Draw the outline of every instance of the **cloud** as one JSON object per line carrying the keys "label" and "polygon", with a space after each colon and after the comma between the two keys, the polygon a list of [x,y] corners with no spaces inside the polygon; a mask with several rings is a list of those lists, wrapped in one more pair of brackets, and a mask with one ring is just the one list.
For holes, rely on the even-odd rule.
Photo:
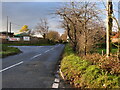
{"label": "cloud", "polygon": [[[58,17],[53,20],[53,18],[51,18],[56,16],[50,13],[56,12],[55,11],[57,6],[58,8],[60,3],[51,3],[47,2],[49,3],[39,2],[40,3],[36,2],[27,2],[29,3],[23,2],[4,2],[3,5],[2,9],[3,11],[2,13],[3,17],[2,22],[3,20],[3,27],[7,27],[6,26],[6,17],[9,16],[9,21],[11,21],[13,23],[12,28],[12,29],[14,32],[18,32],[20,28],[24,25],[28,25],[31,30],[39,21],[39,18],[46,17],[49,19],[51,26],[50,24],[50,28],[53,28],[57,30],[58,27],[56,26],[60,24],[55,24],[59,22],[60,21],[55,21],[55,19],[59,20],[59,17]],[[5,28],[3,29],[6,30]]]}

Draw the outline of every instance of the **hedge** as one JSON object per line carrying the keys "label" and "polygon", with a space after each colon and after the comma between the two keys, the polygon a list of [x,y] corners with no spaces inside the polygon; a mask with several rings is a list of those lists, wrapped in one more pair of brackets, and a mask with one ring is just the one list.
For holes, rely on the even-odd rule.
{"label": "hedge", "polygon": [[74,54],[72,50],[69,45],[66,45],[62,61],[61,62],[61,70],[64,76],[66,81],[68,82],[76,88],[120,88],[120,75],[111,74],[107,72],[108,71],[102,69],[97,65],[95,65],[91,62],[87,60],[85,60],[78,56]]}

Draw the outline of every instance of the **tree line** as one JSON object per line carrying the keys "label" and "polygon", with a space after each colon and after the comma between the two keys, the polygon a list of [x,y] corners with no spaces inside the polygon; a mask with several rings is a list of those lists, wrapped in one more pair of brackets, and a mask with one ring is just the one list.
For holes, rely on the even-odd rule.
{"label": "tree line", "polygon": [[47,18],[40,18],[40,20],[37,24],[35,28],[35,31],[32,31],[33,35],[36,33],[42,35],[42,36],[44,39],[48,39],[53,42],[67,42],[67,34],[65,31],[61,36],[60,33],[57,31],[53,30],[49,30],[49,24]]}
{"label": "tree line", "polygon": [[71,46],[72,46],[74,51],[82,55],[85,55],[95,48],[95,46],[104,36],[105,27],[104,27],[102,19],[101,19],[99,14],[98,11],[97,7],[95,3],[85,2],[81,2],[77,3],[73,2],[66,5],[66,6],[57,10],[56,14],[61,16],[61,17],[63,20],[63,27],[67,32],[67,34],[70,40]]}
{"label": "tree line", "polygon": [[[66,3],[66,5],[56,10],[55,14],[61,17],[62,23],[61,22],[61,27],[64,28],[65,31],[63,35],[59,36],[61,35],[56,31],[48,31],[49,27],[47,19],[40,19],[40,22],[36,25],[37,33],[39,33],[44,37],[42,38],[47,38],[54,41],[67,41],[67,37],[68,37],[70,45],[72,46],[74,52],[78,53],[80,55],[86,55],[86,54],[91,52],[95,50],[93,49],[96,49],[97,45],[98,44],[104,41],[105,44],[106,42],[106,29],[105,22],[104,22],[102,17],[101,11],[97,5],[96,3],[92,2],[69,2],[71,3]],[[111,43],[110,41],[109,43]],[[111,39],[111,36],[110,37]]]}

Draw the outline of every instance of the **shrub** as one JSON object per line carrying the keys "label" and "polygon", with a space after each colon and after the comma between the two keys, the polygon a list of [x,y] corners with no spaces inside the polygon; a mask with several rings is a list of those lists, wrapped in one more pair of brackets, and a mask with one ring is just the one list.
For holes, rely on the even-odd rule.
{"label": "shrub", "polygon": [[90,88],[119,88],[118,83],[119,83],[118,80],[118,76],[109,74],[105,72],[95,65],[91,65],[86,69],[86,73],[82,75],[81,80],[80,78],[81,81],[80,86]]}
{"label": "shrub", "polygon": [[70,45],[68,44],[66,44],[64,51],[64,56],[62,57],[67,56],[71,54],[75,54],[74,53]]}
{"label": "shrub", "polygon": [[83,57],[83,58],[91,62],[95,65],[101,66],[100,67],[101,69],[105,69],[106,70],[112,74],[120,74],[120,61],[116,58],[118,57],[114,57],[112,56],[108,58],[107,59],[105,55],[103,56],[99,54],[89,54]]}
{"label": "shrub", "polygon": [[[70,48],[69,46],[66,46],[65,50],[65,54],[63,59],[61,63],[61,69],[65,78],[65,80],[69,82],[71,84],[75,86],[73,87],[82,88],[120,88],[119,83],[120,76],[119,74],[108,73],[111,72],[107,69],[111,67],[110,66],[106,66],[106,64],[109,65],[110,65],[114,66],[115,62],[118,62],[115,59],[111,58],[111,62],[108,61],[105,57],[106,56],[102,56],[98,54],[88,55],[87,56],[83,58],[83,57],[81,58],[73,53]],[[110,68],[112,69],[110,69],[111,71],[116,70],[117,72],[117,69]],[[113,61],[114,64],[110,63]],[[69,50],[70,52],[70,53],[68,52]],[[106,67],[104,67],[105,65]],[[115,73],[115,71],[113,72]]]}

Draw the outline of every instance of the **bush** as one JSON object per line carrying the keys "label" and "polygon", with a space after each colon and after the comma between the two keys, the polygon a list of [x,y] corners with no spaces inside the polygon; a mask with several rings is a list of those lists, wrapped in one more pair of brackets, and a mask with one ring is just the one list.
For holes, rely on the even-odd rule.
{"label": "bush", "polygon": [[[100,43],[95,45],[97,46],[95,47],[100,48],[106,48],[106,43]],[[112,44],[112,48],[118,48],[113,44]],[[116,44],[117,44],[117,43],[116,42]]]}
{"label": "bush", "polygon": [[95,65],[98,65],[101,69],[106,70],[110,73],[113,74],[120,74],[120,61],[116,58],[118,57],[114,57],[112,56],[108,58],[107,59],[105,55],[103,56],[99,54],[89,54],[83,57],[83,58],[91,62]]}
{"label": "bush", "polygon": [[[88,60],[81,58],[73,53],[71,47],[67,45],[65,49],[65,54],[63,59],[61,63],[61,71],[62,71],[66,81],[67,81],[71,84],[75,86],[73,87],[82,88],[120,88],[119,84],[119,80],[120,76],[119,74],[112,74],[107,71],[107,69],[102,68],[99,63],[101,61],[100,59],[101,55],[97,54],[91,55],[91,57],[89,56],[88,55],[89,59],[90,60]],[[105,60],[103,59],[102,59],[103,61]],[[112,62],[112,59],[111,60]]]}
{"label": "bush", "polygon": [[74,54],[73,50],[69,44],[66,44],[64,51],[64,56],[67,56],[71,54]]}
{"label": "bush", "polygon": [[95,65],[89,65],[91,66],[87,67],[86,72],[87,73],[83,74],[80,80],[81,80],[80,86],[90,88],[119,88],[118,83],[119,83],[118,80],[118,76],[109,74],[101,70],[100,68]]}

